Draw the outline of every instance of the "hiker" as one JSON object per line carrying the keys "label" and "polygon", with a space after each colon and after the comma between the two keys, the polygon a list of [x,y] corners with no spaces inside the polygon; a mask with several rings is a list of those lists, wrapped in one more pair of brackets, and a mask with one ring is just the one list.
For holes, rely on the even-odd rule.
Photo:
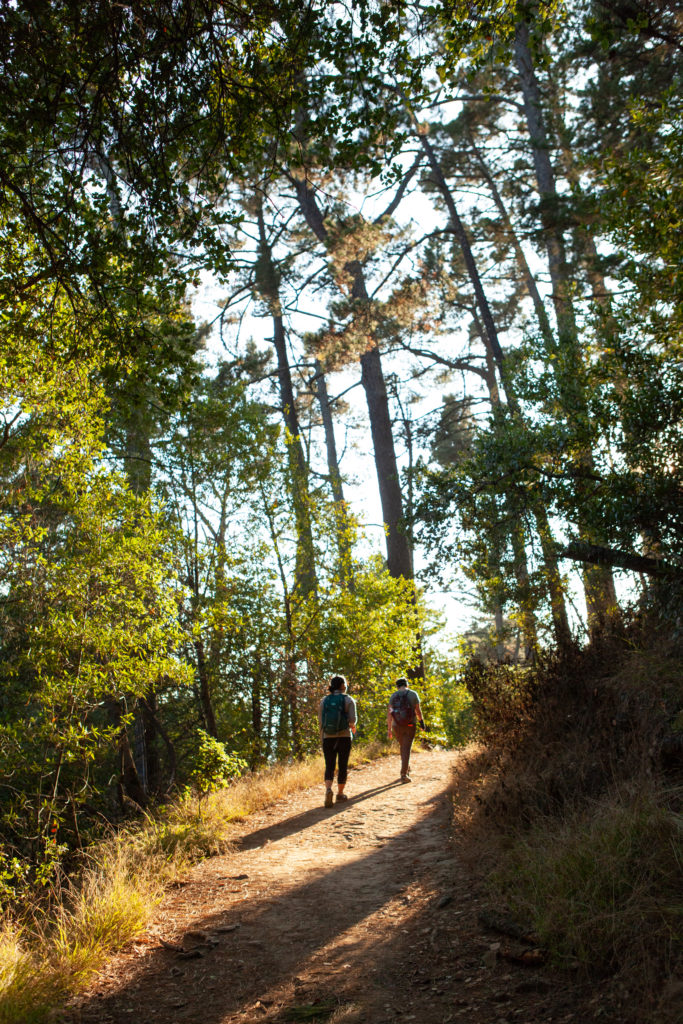
{"label": "hiker", "polygon": [[347,769],[351,747],[352,736],[356,731],[356,702],[346,693],[348,683],[343,675],[335,675],[330,678],[329,692],[320,702],[318,714],[322,745],[325,762],[325,807],[331,807],[333,803],[333,795],[332,788],[336,763],[338,758],[337,793],[337,802],[347,801],[348,797],[344,792],[347,775]]}
{"label": "hiker", "polygon": [[415,724],[417,719],[424,729],[424,721],[420,705],[418,693],[408,687],[408,680],[402,677],[395,682],[396,689],[390,698],[387,710],[387,727],[388,739],[395,737],[399,743],[401,759],[401,783],[407,783],[411,781],[409,773],[410,755],[415,733]]}

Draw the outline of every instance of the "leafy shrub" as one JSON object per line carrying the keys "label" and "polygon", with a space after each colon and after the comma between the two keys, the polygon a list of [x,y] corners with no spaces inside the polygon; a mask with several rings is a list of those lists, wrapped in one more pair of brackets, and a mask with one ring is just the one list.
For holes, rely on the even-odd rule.
{"label": "leafy shrub", "polygon": [[499,746],[509,747],[520,739],[532,713],[539,680],[537,673],[531,668],[503,664],[485,663],[474,659],[467,662],[458,682],[470,693],[471,701],[472,731],[475,738],[486,743],[492,742]]}
{"label": "leafy shrub", "polygon": [[224,787],[231,780],[237,778],[248,768],[247,762],[233,753],[229,753],[223,743],[211,736],[202,729],[197,729],[197,735],[198,739],[193,760],[193,766],[189,773],[189,777],[195,789],[202,794],[212,792]]}
{"label": "leafy shrub", "polygon": [[458,675],[458,662],[443,653],[430,652],[427,662],[427,674],[430,686],[430,700],[422,702],[429,732],[429,739],[455,747],[464,745],[471,737],[474,725],[473,698],[471,693]]}

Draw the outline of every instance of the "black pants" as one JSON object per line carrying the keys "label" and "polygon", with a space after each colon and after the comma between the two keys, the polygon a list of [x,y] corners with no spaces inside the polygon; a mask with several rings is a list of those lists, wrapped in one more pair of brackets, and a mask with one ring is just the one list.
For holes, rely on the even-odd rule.
{"label": "black pants", "polygon": [[344,784],[347,779],[347,771],[352,741],[350,736],[342,736],[340,737],[324,737],[322,743],[325,762],[325,781],[330,781],[334,779],[335,765],[338,756],[338,775],[337,780],[339,784]]}

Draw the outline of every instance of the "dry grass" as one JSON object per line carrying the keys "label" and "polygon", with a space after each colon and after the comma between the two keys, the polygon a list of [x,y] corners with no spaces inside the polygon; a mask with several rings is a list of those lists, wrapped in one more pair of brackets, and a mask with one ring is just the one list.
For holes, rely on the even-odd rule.
{"label": "dry grass", "polygon": [[164,874],[159,857],[141,856],[138,837],[124,834],[99,846],[78,880],[63,886],[60,900],[54,900],[49,920],[44,919],[40,904],[25,907],[22,921],[5,917],[0,933],[0,1024],[39,1024],[60,1001],[83,986],[111,953],[144,928],[162,891]]}
{"label": "dry grass", "polygon": [[591,971],[607,972],[656,970],[656,964],[673,962],[676,941],[683,935],[683,818],[666,807],[660,795],[652,792],[636,795],[615,793],[594,805],[560,819],[539,820],[531,831],[519,836],[503,858],[497,881],[513,912],[531,923],[544,940],[560,957],[574,959]]}
{"label": "dry grass", "polygon": [[4,1024],[14,1024],[19,1021],[24,1021],[28,1024],[40,1020],[33,1007],[39,1012],[56,997],[56,993],[50,990],[49,978],[37,973],[35,955],[26,947],[22,930],[13,922],[5,918],[0,929],[0,1021]]}
{"label": "dry grass", "polygon": [[[600,982],[600,998],[610,1002],[622,1021],[668,1022],[676,1018],[667,992],[680,995],[680,972],[683,965],[683,793],[680,754],[683,660],[675,645],[651,639],[648,647],[637,646],[628,635],[542,666],[516,690],[496,668],[475,678],[483,744],[467,747],[459,761],[453,812],[462,858],[486,880],[494,908],[511,910],[523,926],[537,931],[559,962],[570,962]],[[491,699],[504,690],[508,702]]]}
{"label": "dry grass", "polygon": [[[298,762],[274,767],[236,781],[230,787],[201,799],[187,794],[166,808],[158,818],[148,818],[142,825],[122,832],[93,848],[79,877],[65,884],[53,902],[49,921],[44,919],[39,904],[26,908],[21,920],[7,916],[0,922],[0,1024],[42,1024],[55,1006],[84,986],[110,954],[145,929],[167,884],[201,858],[230,850],[231,824],[287,795],[321,783],[323,773],[320,755]],[[391,749],[382,744],[372,743],[354,748],[354,762],[361,763],[383,755]]]}

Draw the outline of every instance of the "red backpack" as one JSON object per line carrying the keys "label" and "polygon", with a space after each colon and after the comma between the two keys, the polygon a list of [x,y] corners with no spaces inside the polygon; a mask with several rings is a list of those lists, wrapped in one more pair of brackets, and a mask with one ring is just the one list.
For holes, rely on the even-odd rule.
{"label": "red backpack", "polygon": [[400,689],[394,693],[390,699],[390,710],[394,720],[398,724],[414,725],[416,719],[415,710],[408,693],[407,689]]}

